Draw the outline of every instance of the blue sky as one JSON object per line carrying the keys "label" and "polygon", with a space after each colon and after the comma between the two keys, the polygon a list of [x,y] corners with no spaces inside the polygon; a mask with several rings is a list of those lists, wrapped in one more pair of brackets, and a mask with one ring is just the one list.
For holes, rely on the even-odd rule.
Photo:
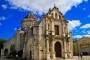
{"label": "blue sky", "polygon": [[63,14],[66,20],[70,21],[69,22],[68,26],[70,31],[71,31],[74,38],[80,38],[84,36],[86,37],[90,37],[90,1],[88,0],[59,0],[61,1],[57,0],[42,0],[44,1],[40,0],[1,0],[0,3],[0,38],[3,38],[8,39],[12,37],[14,35],[16,31],[15,29],[17,28],[21,28],[21,22],[25,16],[31,12],[33,12],[37,17],[38,18],[40,19],[40,17],[43,13],[47,13],[49,8],[52,8],[54,5],[55,4]]}

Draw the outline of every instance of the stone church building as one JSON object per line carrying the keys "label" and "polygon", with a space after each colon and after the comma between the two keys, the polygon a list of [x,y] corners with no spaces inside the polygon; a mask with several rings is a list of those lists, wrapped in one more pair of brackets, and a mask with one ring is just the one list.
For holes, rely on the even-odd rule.
{"label": "stone church building", "polygon": [[46,15],[42,15],[42,21],[39,21],[35,15],[31,13],[29,14],[22,20],[21,25],[22,26],[21,29],[17,29],[17,30],[14,36],[10,38],[10,40],[9,41],[4,43],[4,47],[3,50],[7,50],[7,54],[11,53],[10,52],[10,46],[13,45],[14,45],[14,48],[17,52],[22,51],[22,58],[26,58],[28,60],[32,59],[37,60],[56,60],[60,58],[72,58],[73,56],[73,45],[71,32],[68,29],[68,21],[66,20],[65,19],[62,14],[56,6],[55,6],[51,9],[49,9],[47,14]]}

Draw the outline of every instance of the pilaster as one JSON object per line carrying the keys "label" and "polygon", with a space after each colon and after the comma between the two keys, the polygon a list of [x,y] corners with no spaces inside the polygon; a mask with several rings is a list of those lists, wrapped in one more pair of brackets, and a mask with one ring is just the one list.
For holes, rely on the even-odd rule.
{"label": "pilaster", "polygon": [[65,38],[64,41],[64,57],[66,60],[67,56],[67,48],[65,47],[67,47]]}
{"label": "pilaster", "polygon": [[1,58],[5,57],[4,56],[4,49],[1,49]]}
{"label": "pilaster", "polygon": [[47,60],[50,60],[50,56],[49,47],[49,41],[47,39],[47,53],[46,51],[47,56]]}
{"label": "pilaster", "polygon": [[55,56],[55,52],[54,43],[54,39],[52,42],[52,47],[53,59],[57,58]]}

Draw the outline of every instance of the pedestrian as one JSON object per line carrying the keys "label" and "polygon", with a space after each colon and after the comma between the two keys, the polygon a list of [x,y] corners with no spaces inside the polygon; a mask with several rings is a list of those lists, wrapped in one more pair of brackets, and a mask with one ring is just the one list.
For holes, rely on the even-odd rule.
{"label": "pedestrian", "polygon": [[16,60],[18,60],[18,55],[16,53]]}
{"label": "pedestrian", "polygon": [[82,57],[83,55],[81,51],[80,55],[82,59]]}
{"label": "pedestrian", "polygon": [[79,58],[80,54],[79,52],[78,54],[78,58]]}

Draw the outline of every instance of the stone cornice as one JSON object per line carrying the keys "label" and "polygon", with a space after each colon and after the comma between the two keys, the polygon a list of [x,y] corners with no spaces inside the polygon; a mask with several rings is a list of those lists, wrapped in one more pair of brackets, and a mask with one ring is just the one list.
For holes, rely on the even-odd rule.
{"label": "stone cornice", "polygon": [[53,17],[45,16],[41,17],[47,20],[58,21],[63,22],[67,24],[68,22],[68,21],[62,18],[63,19],[58,19]]}

